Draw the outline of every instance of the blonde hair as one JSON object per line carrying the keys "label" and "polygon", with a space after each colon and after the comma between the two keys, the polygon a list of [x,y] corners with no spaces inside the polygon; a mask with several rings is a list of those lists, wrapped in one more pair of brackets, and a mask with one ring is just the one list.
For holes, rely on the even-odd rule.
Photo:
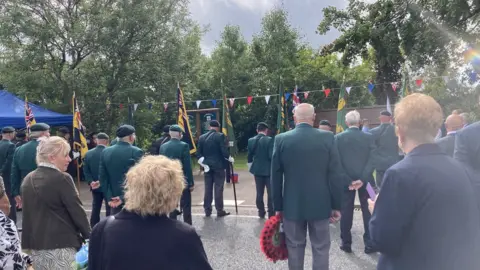
{"label": "blonde hair", "polygon": [[431,97],[424,94],[414,93],[402,99],[395,107],[394,116],[395,114],[395,125],[404,131],[407,138],[413,140],[418,143],[429,143],[433,142],[443,122],[443,113],[439,104]]}
{"label": "blonde hair", "polygon": [[39,144],[37,147],[36,159],[37,165],[41,163],[45,162],[49,163],[49,156],[55,156],[61,154],[65,156],[69,154],[70,150],[70,146],[64,138],[57,136],[53,136],[51,137],[43,137],[38,140]]}
{"label": "blonde hair", "polygon": [[153,215],[161,215],[170,213],[176,208],[183,190],[185,186],[184,177],[181,164],[178,160],[172,160],[163,156],[147,156],[141,159],[139,163],[130,169],[126,175],[125,190],[126,188],[125,199],[125,208],[142,216]]}

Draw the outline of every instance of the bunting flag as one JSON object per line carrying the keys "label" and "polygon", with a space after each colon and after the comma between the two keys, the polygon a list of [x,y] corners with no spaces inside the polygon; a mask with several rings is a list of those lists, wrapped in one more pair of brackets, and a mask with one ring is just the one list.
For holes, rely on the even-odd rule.
{"label": "bunting flag", "polygon": [[352,87],[346,87],[346,91],[349,95],[351,90],[352,88]]}
{"label": "bunting flag", "polygon": [[153,104],[152,103],[148,103],[148,110],[152,110]]}
{"label": "bunting flag", "polygon": [[168,102],[164,102],[163,104],[164,108],[164,112],[166,112],[168,108]]}
{"label": "bunting flag", "polygon": [[368,88],[370,93],[372,93],[373,90],[375,86],[371,81],[368,83]]}
{"label": "bunting flag", "polygon": [[[290,93],[286,93],[284,94],[285,96],[285,101],[288,101],[291,94]],[[282,90],[282,92],[283,92],[283,91]]]}
{"label": "bunting flag", "polygon": [[419,79],[415,80],[415,82],[417,87],[421,87],[422,85],[423,80],[422,79]]}
{"label": "bunting flag", "polygon": [[395,93],[398,86],[396,82],[393,82],[391,83],[392,89]]}
{"label": "bunting flag", "polygon": [[80,156],[77,163],[79,167],[82,166],[82,161],[88,151],[87,140],[86,141],[85,131],[84,127],[81,121],[81,116],[76,97],[74,92],[72,97],[73,111],[73,147],[73,151],[78,152]]}
{"label": "bunting flag", "polygon": [[307,99],[309,95],[309,92],[307,91],[308,92],[304,92],[304,98]]}
{"label": "bunting flag", "polygon": [[189,118],[187,112],[186,105],[184,102],[183,92],[182,91],[179,84],[177,84],[177,124],[183,129],[184,133],[182,140],[183,141],[189,144],[190,148],[190,154],[194,154],[196,151],[196,147],[195,143],[190,127]]}
{"label": "bunting flag", "polygon": [[28,100],[26,96],[25,99],[25,116],[26,130],[27,136],[30,132],[30,127],[35,124],[36,124],[36,121],[33,112],[28,103]]}
{"label": "bunting flag", "polygon": [[271,95],[266,95],[265,98],[266,104],[269,104],[270,96]]}
{"label": "bunting flag", "polygon": [[234,105],[235,98],[229,98],[230,107],[233,107]]}
{"label": "bunting flag", "polygon": [[233,125],[230,118],[228,105],[226,96],[225,94],[223,98],[222,115],[222,133],[224,134],[228,141],[228,145],[230,154],[232,156],[236,155],[238,150],[237,148]]}
{"label": "bunting flag", "polygon": [[134,111],[136,111],[138,107],[139,104],[137,103],[135,104],[134,105]]}
{"label": "bunting flag", "polygon": [[386,106],[386,110],[392,114],[393,114],[389,98],[388,94],[387,93]]}
{"label": "bunting flag", "polygon": [[328,97],[331,92],[331,89],[327,88],[329,89],[325,89],[324,92],[326,97]]}
{"label": "bunting flag", "polygon": [[216,107],[217,101],[218,100],[215,99],[211,100],[213,107]]}
{"label": "bunting flag", "polygon": [[201,102],[201,100],[197,100],[196,103],[197,109],[199,109]]}
{"label": "bunting flag", "polygon": [[119,108],[122,109],[123,109],[123,104],[119,104]]}
{"label": "bunting flag", "polygon": [[341,89],[340,89],[338,105],[337,112],[336,132],[336,134],[338,134],[344,131],[347,127],[345,122],[346,108],[345,110],[346,105],[345,94],[346,88],[343,88],[343,85]]}
{"label": "bunting flag", "polygon": [[292,103],[294,108],[298,105],[300,104],[300,100],[298,96],[298,87],[299,86],[295,85],[294,92],[292,98]]}
{"label": "bunting flag", "polygon": [[247,103],[250,105],[253,99],[253,97],[252,96],[248,96],[247,99]]}
{"label": "bunting flag", "polygon": [[447,76],[442,76],[443,79],[446,85],[449,81],[449,77]]}
{"label": "bunting flag", "polygon": [[286,121],[287,123],[286,112],[286,101],[287,99],[283,92],[283,88],[279,84],[279,103],[277,109],[278,109],[277,120],[277,134],[279,134],[286,131],[287,130]]}

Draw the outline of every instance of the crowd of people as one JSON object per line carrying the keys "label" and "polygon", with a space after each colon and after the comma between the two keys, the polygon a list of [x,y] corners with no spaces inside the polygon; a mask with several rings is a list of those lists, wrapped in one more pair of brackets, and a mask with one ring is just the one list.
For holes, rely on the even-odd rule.
{"label": "crowd of people", "polygon": [[[387,111],[380,112],[380,126],[371,129],[357,110],[345,114],[346,131],[334,135],[329,121],[321,121],[318,129],[313,127],[315,119],[314,105],[303,103],[294,108],[295,128],[270,138],[268,125],[263,122],[257,124],[257,135],[248,141],[248,169],[254,176],[257,192],[256,203],[259,218],[278,216],[282,218],[288,256],[288,266],[290,270],[304,269],[307,230],[312,247],[313,269],[329,269],[330,224],[340,222],[342,252],[352,253],[352,228],[355,197],[358,192],[364,227],[364,253],[381,253],[377,269],[388,270],[420,269],[425,270],[478,269],[480,245],[480,141],[480,122],[468,125],[457,110],[443,120],[442,107],[432,98],[422,94],[411,94],[397,104],[393,115]],[[117,129],[114,143],[106,133],[98,133],[93,139],[95,147],[88,151],[83,161],[83,172],[92,192],[92,212],[89,221],[71,175],[67,173],[76,154],[72,152],[67,136],[50,136],[50,127],[42,122],[31,126],[28,143],[21,140],[15,143],[15,129],[4,126],[0,143],[0,236],[0,266],[4,269],[70,269],[75,260],[75,254],[88,239],[89,243],[88,270],[125,269],[211,269],[201,239],[192,226],[191,193],[195,188],[189,144],[182,141],[183,129],[177,125],[168,126],[161,138],[153,143],[148,155],[133,145],[136,139],[134,126],[122,125]],[[210,121],[210,131],[199,138],[197,156],[198,162],[203,169],[205,182],[204,205],[205,217],[211,217],[214,200],[217,217],[229,216],[223,205],[223,192],[226,170],[235,160],[229,155],[225,138],[217,121]],[[17,207],[22,208],[23,226],[21,245],[15,224]],[[100,212],[104,204],[109,217],[101,221]],[[444,137],[438,135],[443,124],[446,131]],[[368,185],[378,193],[374,196],[368,192]],[[177,221],[178,215],[183,215],[183,222]],[[266,205],[264,201],[265,189],[268,195]]]}

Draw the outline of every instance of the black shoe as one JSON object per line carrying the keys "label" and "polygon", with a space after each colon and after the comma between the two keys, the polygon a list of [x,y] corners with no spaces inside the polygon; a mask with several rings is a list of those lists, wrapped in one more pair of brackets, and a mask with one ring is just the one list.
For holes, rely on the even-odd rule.
{"label": "black shoe", "polygon": [[377,252],[374,248],[370,247],[365,247],[364,252],[367,254],[372,254]]}
{"label": "black shoe", "polygon": [[266,214],[264,213],[260,213],[258,214],[259,218],[264,219],[265,219]]}
{"label": "black shoe", "polygon": [[218,212],[217,213],[217,217],[224,217],[230,215],[230,213],[223,210]]}
{"label": "black shoe", "polygon": [[211,216],[211,213],[205,213],[205,217],[207,217],[207,218]]}
{"label": "black shoe", "polygon": [[340,246],[340,249],[345,252],[348,253],[352,253],[352,250],[350,246]]}

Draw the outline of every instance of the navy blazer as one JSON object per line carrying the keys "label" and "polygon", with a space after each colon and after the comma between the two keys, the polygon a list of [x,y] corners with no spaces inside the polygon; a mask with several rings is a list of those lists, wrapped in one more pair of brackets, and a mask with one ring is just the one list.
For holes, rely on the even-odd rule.
{"label": "navy blazer", "polygon": [[453,158],[455,142],[455,137],[456,133],[451,133],[444,137],[440,138],[435,141],[436,144],[439,145],[440,149],[449,156]]}
{"label": "navy blazer", "polygon": [[455,142],[454,158],[470,168],[476,171],[476,173],[480,173],[480,121],[470,125],[457,132]]}
{"label": "navy blazer", "polygon": [[472,187],[473,177],[462,165],[442,152],[436,144],[425,144],[417,147],[412,151],[401,161],[386,171],[381,191],[377,199],[374,211],[370,223],[370,235],[373,246],[381,252],[377,270],[451,270],[455,269],[470,270],[479,269],[480,261],[480,213],[476,198],[479,194]]}

